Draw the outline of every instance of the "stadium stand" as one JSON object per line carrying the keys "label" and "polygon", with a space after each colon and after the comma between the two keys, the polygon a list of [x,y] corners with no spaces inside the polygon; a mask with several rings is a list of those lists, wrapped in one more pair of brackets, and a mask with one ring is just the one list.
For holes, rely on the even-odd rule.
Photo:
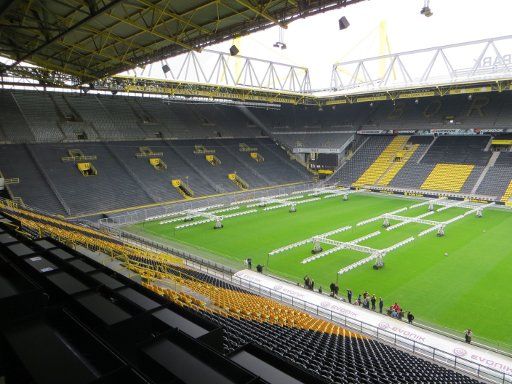
{"label": "stadium stand", "polygon": [[[316,383],[325,381],[255,345],[245,345],[231,356],[223,355],[223,329],[213,322],[200,317],[189,309],[176,305],[140,286],[138,282],[125,276],[129,271],[114,262],[106,264],[116,268],[118,273],[86,256],[93,254],[84,249],[79,252],[49,238],[32,241],[1,226],[0,231],[0,284],[2,288],[1,305],[10,316],[1,316],[2,356],[8,363],[3,371],[6,382],[75,383],[114,382],[145,383],[176,382],[195,383],[206,379],[226,383],[261,383],[278,382]],[[34,340],[44,344],[44,348],[34,348]],[[166,358],[172,353],[173,359]]]}
{"label": "stadium stand", "polygon": [[407,100],[337,105],[335,109],[324,107],[322,111],[317,108],[308,106],[282,106],[281,109],[269,110],[260,109],[253,111],[272,132],[317,131],[387,130],[402,131],[440,129],[466,129],[507,128],[511,117],[509,109],[511,102],[511,96],[505,93],[480,94],[470,98],[465,95],[452,95],[448,97],[430,97],[416,101],[412,99]]}
{"label": "stadium stand", "polygon": [[[256,141],[244,140],[260,150],[265,160],[259,163],[251,159],[248,152],[239,152],[239,139],[211,139],[198,141],[177,140],[169,141],[127,141],[66,143],[54,144],[1,145],[0,170],[6,177],[19,177],[21,182],[11,187],[14,196],[21,197],[26,204],[55,214],[72,215],[108,211],[142,205],[182,199],[183,198],[172,185],[172,180],[181,179],[189,185],[196,197],[238,191],[238,187],[228,179],[228,174],[235,173],[248,183],[250,189],[276,186],[282,184],[308,181],[309,174],[287,158],[284,152],[268,139]],[[79,149],[86,155],[97,156],[92,163],[97,172],[95,176],[85,177],[78,171],[76,162],[64,162],[62,158],[68,156],[68,150]],[[156,152],[160,152],[167,168],[158,171],[150,164],[148,158],[138,158],[136,154],[142,146],[149,146]],[[222,161],[218,167],[212,167],[205,159],[205,155],[194,154],[194,148],[199,143],[216,150]]]}
{"label": "stadium stand", "polygon": [[393,138],[392,136],[371,135],[367,137],[359,147],[355,149],[348,161],[343,165],[333,177],[339,178],[340,182],[346,185],[350,185],[357,181],[370,165],[379,157],[382,152],[391,142]]}
{"label": "stadium stand", "polygon": [[12,94],[16,103],[28,124],[37,142],[56,142],[61,141],[64,137],[57,124],[58,116],[51,98],[48,93],[16,92]]}
{"label": "stadium stand", "polygon": [[16,102],[11,92],[0,92],[0,105],[2,105],[2,115],[0,124],[2,128],[3,135],[5,136],[5,141],[16,142],[14,143],[30,142],[35,140],[34,136],[30,130],[27,122],[16,103]]}
{"label": "stadium stand", "polygon": [[[353,154],[348,151],[347,161],[338,169],[333,178],[342,184],[358,186],[367,185],[387,186],[392,187],[479,194],[500,201],[509,200],[504,196],[512,177],[510,152],[494,152],[490,151],[491,135],[442,136],[438,137],[428,136],[394,136],[357,135],[364,138],[354,141],[363,143]],[[384,142],[379,144],[380,139]]]}
{"label": "stadium stand", "polygon": [[381,153],[377,158],[358,179],[354,184],[356,186],[372,185],[377,184],[380,179],[389,168],[396,157],[398,152],[403,150],[405,145],[409,139],[409,136],[396,136],[386,148]]}
{"label": "stadium stand", "polygon": [[[234,285],[186,267],[177,259],[161,257],[155,253],[122,244],[99,232],[26,210],[3,201],[1,212],[28,231],[39,234],[40,239],[33,241],[12,230],[5,223],[0,224],[1,273],[0,282],[10,288],[2,299],[14,315],[3,320],[2,332],[15,362],[9,370],[9,374],[43,377],[59,366],[63,382],[88,382],[105,376],[128,380],[142,373],[153,382],[161,382],[174,377],[184,382],[196,382],[201,377],[245,377],[242,381],[222,379],[222,382],[257,382],[250,376],[256,367],[246,362],[244,371],[234,363],[239,361],[241,352],[261,351],[275,370],[294,376],[301,382],[368,383],[376,382],[389,383],[399,382],[478,383],[473,379],[277,302],[251,293]],[[45,339],[45,349],[30,350],[28,340]],[[139,273],[142,285],[119,274],[129,270]],[[54,236],[80,247],[78,252],[45,236]],[[51,306],[42,298],[49,293],[54,297]],[[99,252],[91,252],[84,248],[94,244]],[[37,289],[23,274],[40,283]],[[90,258],[101,259],[102,255],[110,255],[100,263]],[[114,272],[101,264],[115,267],[119,272]],[[118,264],[114,259],[123,260],[123,265]],[[175,359],[164,359],[172,353]],[[113,349],[119,354],[114,358]]]}
{"label": "stadium stand", "polygon": [[428,149],[433,140],[432,136],[412,136],[409,142],[412,145],[419,145],[409,160],[398,172],[389,184],[398,188],[406,188],[419,189],[424,181],[433,169],[433,165],[427,164],[419,164],[420,161]]}
{"label": "stadium stand", "polygon": [[[1,158],[0,171],[7,177],[20,177],[20,183],[10,188],[15,197],[20,197],[28,205],[46,209],[57,214],[74,215],[115,210],[141,205],[167,202],[184,198],[172,184],[172,180],[182,180],[193,192],[193,197],[236,192],[242,188],[257,189],[310,180],[312,176],[292,153],[293,149],[309,146],[340,151],[341,165],[332,178],[344,185],[371,185],[419,189],[446,164],[471,166],[471,172],[460,179],[456,186],[432,185],[436,190],[447,188],[452,191],[483,194],[501,201],[510,182],[511,152],[492,153],[490,135],[450,135],[436,137],[425,135],[365,135],[365,128],[392,128],[399,132],[401,128],[431,129],[441,123],[446,126],[445,116],[455,119],[459,127],[493,120],[489,127],[507,114],[508,96],[493,95],[477,101],[455,96],[448,101],[434,98],[416,103],[404,101],[394,106],[388,103],[348,105],[321,111],[312,107],[283,106],[279,109],[252,108],[251,113],[269,129],[271,139],[260,137],[259,124],[237,107],[200,103],[163,103],[161,99],[65,93],[44,93],[32,91],[2,91],[0,95],[3,105],[0,138],[4,143],[30,143],[17,151],[6,150]],[[75,164],[63,164],[60,159],[64,154],[54,152],[83,147],[87,154],[92,145],[99,150],[98,160],[92,163],[98,174],[85,180],[74,170]],[[144,144],[162,153],[166,169],[158,171],[145,159],[137,158],[135,154]],[[195,145],[203,145],[217,152],[218,166],[211,166],[202,155],[194,154]],[[7,163],[14,152],[33,169]],[[258,162],[240,149],[241,144],[257,150]],[[47,198],[32,191],[35,184],[48,191]],[[228,178],[235,173],[243,182],[243,187]],[[89,191],[98,191],[87,198]]]}
{"label": "stadium stand", "polygon": [[404,167],[414,154],[420,145],[414,144],[409,146],[404,146],[403,150],[399,151],[395,154],[395,158],[392,160],[391,164],[382,176],[381,176],[376,184],[385,186],[389,184],[403,167]]}
{"label": "stadium stand", "polygon": [[4,145],[0,146],[0,169],[5,177],[20,177],[20,182],[9,187],[15,197],[22,197],[25,204],[38,206],[50,212],[58,214],[66,214],[66,209],[52,190],[41,171],[33,161],[26,145],[18,144],[13,145]]}
{"label": "stadium stand", "polygon": [[442,136],[438,137],[423,158],[420,163],[431,164],[443,163],[448,164],[471,164],[485,166],[489,160],[491,155],[489,151],[484,151],[492,137],[487,135],[483,136]]}
{"label": "stadium stand", "polygon": [[472,171],[474,166],[470,165],[454,164],[448,164],[438,163],[434,168],[420,188],[433,191],[440,191],[459,192],[468,178]]}

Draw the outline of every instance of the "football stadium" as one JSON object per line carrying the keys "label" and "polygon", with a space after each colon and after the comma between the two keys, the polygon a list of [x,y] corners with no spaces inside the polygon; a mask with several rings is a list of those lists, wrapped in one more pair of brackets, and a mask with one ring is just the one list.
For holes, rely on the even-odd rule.
{"label": "football stadium", "polygon": [[512,5],[493,0],[482,10],[475,1],[384,0],[5,0],[0,7],[0,384],[106,383],[512,383],[512,309],[508,306],[512,281],[512,123],[512,36],[502,32]]}

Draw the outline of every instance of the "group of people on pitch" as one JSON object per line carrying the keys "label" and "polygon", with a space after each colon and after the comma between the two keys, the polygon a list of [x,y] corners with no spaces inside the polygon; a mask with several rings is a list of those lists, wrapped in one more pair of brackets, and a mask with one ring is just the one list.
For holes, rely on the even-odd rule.
{"label": "group of people on pitch", "polygon": [[[357,298],[354,302],[355,305],[361,306],[366,309],[370,309],[376,312],[377,299],[374,294],[370,295],[367,291],[362,294],[363,295],[359,294]],[[405,312],[396,301],[395,303],[388,308],[386,312],[391,317],[401,320],[405,317]],[[382,297],[379,297],[378,302],[379,311],[382,315],[383,312],[384,304]],[[407,320],[409,324],[412,324],[415,317],[411,312],[407,312]],[[353,293],[351,289],[347,289],[347,294],[348,302],[352,304],[352,299]]]}
{"label": "group of people on pitch", "polygon": [[[379,311],[383,315],[384,301],[380,296],[377,304],[377,298],[374,294],[370,295],[367,291],[359,295],[353,303],[352,301],[353,297],[353,293],[351,289],[347,289],[347,299],[348,303],[360,306],[366,309],[375,311],[378,303]],[[400,320],[406,317],[409,324],[412,324],[415,318],[413,314],[409,311],[407,311],[407,316],[401,306],[396,302],[386,310],[387,315]],[[329,285],[330,291],[330,296],[338,299],[339,289],[339,285],[333,282]],[[311,290],[314,290],[314,280],[307,275],[304,278],[304,287]],[[466,343],[471,343],[473,334],[471,329],[467,329],[464,334]],[[322,294],[322,289],[320,286],[318,290]],[[344,297],[339,299],[344,301]]]}
{"label": "group of people on pitch", "polygon": [[[380,314],[382,314],[384,309],[384,302],[382,297],[377,298],[374,294],[370,295],[367,291],[359,295],[353,303],[353,293],[351,289],[347,289],[347,301],[351,304],[361,306],[366,309],[376,311],[378,304]],[[409,324],[412,324],[415,317],[411,312],[407,312],[407,316],[403,309],[396,302],[385,311],[391,317],[401,320],[406,316]],[[330,291],[330,296],[336,298],[338,297],[339,291],[339,285],[333,282],[329,285]],[[304,284],[306,288],[313,289],[314,285],[314,281],[307,276],[304,279]],[[322,293],[321,288],[319,288],[319,292]]]}
{"label": "group of people on pitch", "polygon": [[[304,278],[304,286],[305,288],[310,290],[314,290],[314,284],[315,284],[314,280],[307,275]],[[322,293],[321,288],[320,286],[319,291],[321,293]]]}

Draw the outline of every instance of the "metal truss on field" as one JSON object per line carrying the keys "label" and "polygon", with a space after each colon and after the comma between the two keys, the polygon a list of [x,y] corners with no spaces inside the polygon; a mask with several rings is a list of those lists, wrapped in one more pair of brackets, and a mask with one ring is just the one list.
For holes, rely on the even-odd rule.
{"label": "metal truss on field", "polygon": [[435,85],[450,84],[509,79],[512,75],[512,35],[448,45],[415,50],[399,53],[337,63],[333,65],[331,79],[331,91],[342,93],[374,92],[416,87],[421,88]]}
{"label": "metal truss on field", "polygon": [[[410,223],[417,223],[429,226],[429,228],[420,232],[416,237],[411,236],[404,240],[383,249],[379,249],[361,245],[360,243],[377,236],[381,235],[382,231],[376,231],[350,241],[340,241],[328,238],[333,235],[350,230],[353,226],[344,226],[325,233],[319,234],[297,242],[272,250],[268,255],[273,256],[307,244],[314,244],[313,250],[314,254],[303,259],[301,263],[306,264],[343,250],[352,250],[367,254],[368,256],[341,269],[337,272],[340,275],[376,259],[382,259],[390,252],[432,232],[437,231],[439,236],[444,236],[445,227],[472,214],[476,213],[477,217],[481,217],[483,210],[492,207],[494,203],[483,204],[470,202],[465,200],[455,201],[444,198],[431,199],[376,216],[357,223],[355,227],[360,227],[376,221],[382,220],[385,231],[391,231]],[[467,209],[464,213],[445,221],[440,221],[424,219],[424,217],[455,207]],[[428,205],[428,212],[413,217],[401,216],[397,213]],[[325,244],[332,247],[323,251],[320,244]],[[435,210],[434,205],[442,207]],[[392,226],[390,221],[396,222]]]}

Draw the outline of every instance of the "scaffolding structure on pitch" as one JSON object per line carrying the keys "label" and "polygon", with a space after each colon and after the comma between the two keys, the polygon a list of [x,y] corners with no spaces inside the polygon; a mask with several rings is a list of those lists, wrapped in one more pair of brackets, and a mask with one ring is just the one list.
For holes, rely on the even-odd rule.
{"label": "scaffolding structure on pitch", "polygon": [[[353,250],[368,254],[369,256],[338,270],[338,275],[342,274],[369,262],[378,259],[378,264],[383,265],[382,260],[388,253],[413,241],[417,238],[437,230],[439,236],[443,236],[446,226],[474,213],[481,218],[484,210],[494,205],[494,203],[480,204],[467,201],[455,201],[444,198],[428,200],[392,211],[357,223],[356,228],[383,219],[383,226],[388,232],[409,223],[417,223],[431,226],[430,228],[419,233],[417,237],[410,237],[383,249],[378,249],[358,244],[364,241],[380,235],[382,231],[376,231],[356,239],[346,242],[330,239],[329,236],[349,230],[353,226],[345,226],[281,247],[269,252],[268,257],[311,243],[315,244],[312,251],[313,255],[301,260],[302,265],[343,250]],[[454,207],[469,209],[464,213],[446,221],[431,220],[423,218]],[[401,216],[397,213],[428,205],[428,209],[426,213],[413,217]],[[345,194],[358,191],[339,190],[337,196]],[[324,251],[320,244],[330,245],[334,247]],[[321,191],[314,191],[307,196],[321,194]],[[435,204],[443,207],[434,210]],[[390,224],[390,220],[399,222],[393,225]]]}
{"label": "scaffolding structure on pitch", "polygon": [[[257,209],[252,209],[228,214],[220,215],[218,214],[240,209],[241,207],[237,205],[226,207],[208,212],[211,209],[222,207],[222,205],[187,210],[169,215],[174,217],[158,222],[162,225],[181,221],[187,223],[176,226],[175,229],[181,229],[199,225],[211,222],[215,222],[215,228],[222,228],[222,221],[225,219],[249,214],[257,212]],[[194,221],[197,218],[202,218],[202,220]]]}

